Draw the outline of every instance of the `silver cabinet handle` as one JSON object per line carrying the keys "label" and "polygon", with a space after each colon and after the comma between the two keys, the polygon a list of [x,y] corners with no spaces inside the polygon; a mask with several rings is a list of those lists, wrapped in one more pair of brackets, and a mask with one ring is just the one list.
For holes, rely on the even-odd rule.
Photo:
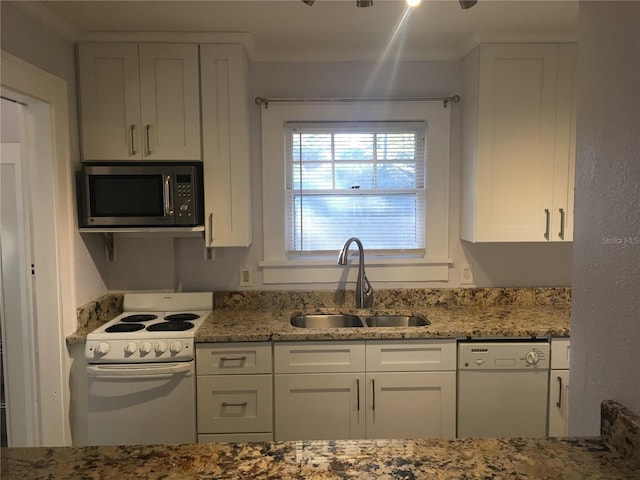
{"label": "silver cabinet handle", "polygon": [[174,212],[172,208],[173,203],[171,187],[171,175],[166,175],[164,179],[164,216],[172,216]]}
{"label": "silver cabinet handle", "polygon": [[246,407],[248,404],[248,402],[234,403],[226,402],[222,402],[221,405],[223,407]]}
{"label": "silver cabinet handle", "polygon": [[550,211],[549,209],[545,209],[546,221],[546,227],[544,235],[544,237],[547,240],[551,239],[550,238]]}
{"label": "silver cabinet handle", "polygon": [[360,383],[359,379],[356,379],[356,384],[357,402],[357,411],[360,411]]}
{"label": "silver cabinet handle", "polygon": [[213,242],[213,213],[209,214],[208,231],[208,246],[211,246]]}
{"label": "silver cabinet handle", "polygon": [[130,132],[130,148],[129,148],[131,156],[135,156],[136,155],[135,144],[135,125],[131,124],[129,128]]}
{"label": "silver cabinet handle", "polygon": [[145,131],[146,145],[145,144],[146,150],[145,155],[149,156],[151,154],[150,141],[150,129],[151,127],[148,123],[145,127]]}
{"label": "silver cabinet handle", "polygon": [[564,240],[565,234],[565,212],[563,208],[559,208],[560,216],[560,227],[559,238],[563,240]]}
{"label": "silver cabinet handle", "polygon": [[242,356],[238,357],[222,357],[220,358],[221,362],[230,361],[245,361],[247,357],[245,356]]}
{"label": "silver cabinet handle", "polygon": [[558,386],[559,390],[558,401],[557,400],[556,405],[559,409],[561,407],[562,401],[562,377],[558,376],[557,379],[559,385]]}
{"label": "silver cabinet handle", "polygon": [[372,410],[375,411],[376,398],[375,391],[375,379],[372,379]]}

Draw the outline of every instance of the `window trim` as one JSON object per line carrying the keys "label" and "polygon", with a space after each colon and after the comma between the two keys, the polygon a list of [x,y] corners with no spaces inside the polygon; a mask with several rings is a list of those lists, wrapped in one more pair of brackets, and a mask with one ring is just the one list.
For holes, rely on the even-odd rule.
{"label": "window trim", "polygon": [[[346,121],[423,121],[427,126],[426,156],[429,160],[425,168],[427,181],[426,216],[426,254],[418,258],[391,258],[368,255],[365,248],[367,275],[371,282],[448,281],[448,267],[453,261],[448,257],[450,108],[443,106],[442,102],[422,101],[402,101],[350,103],[320,102],[311,104],[303,102],[271,103],[262,112],[263,233],[264,260],[258,264],[263,269],[263,284],[310,283],[331,283],[345,280],[344,268],[337,268],[337,262],[319,260],[288,259],[286,255],[285,126],[286,122],[325,121],[339,120]],[[355,268],[349,268],[346,281],[355,280]]]}

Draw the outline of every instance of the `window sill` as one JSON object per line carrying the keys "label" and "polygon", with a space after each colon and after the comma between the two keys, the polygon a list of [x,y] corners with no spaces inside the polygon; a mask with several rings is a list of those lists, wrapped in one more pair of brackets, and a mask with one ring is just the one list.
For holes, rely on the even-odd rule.
{"label": "window sill", "polygon": [[[357,277],[358,265],[358,258],[349,261],[346,266],[337,265],[337,260],[318,260],[308,261],[302,260],[280,261],[263,261],[258,264],[263,271],[263,284],[297,284],[355,282]],[[372,282],[424,282],[449,281],[449,266],[453,263],[453,259],[378,259],[374,257],[365,260],[367,278]]]}

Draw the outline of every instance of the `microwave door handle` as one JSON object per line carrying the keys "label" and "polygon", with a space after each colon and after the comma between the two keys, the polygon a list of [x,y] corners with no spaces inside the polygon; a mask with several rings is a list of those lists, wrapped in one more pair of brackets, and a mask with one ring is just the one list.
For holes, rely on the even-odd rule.
{"label": "microwave door handle", "polygon": [[172,216],[174,212],[172,207],[173,205],[173,201],[171,175],[164,175],[164,213],[166,217]]}

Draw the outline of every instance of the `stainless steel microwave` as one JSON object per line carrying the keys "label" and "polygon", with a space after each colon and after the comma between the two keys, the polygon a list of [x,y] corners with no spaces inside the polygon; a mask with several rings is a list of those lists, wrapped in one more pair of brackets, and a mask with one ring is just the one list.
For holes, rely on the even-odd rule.
{"label": "stainless steel microwave", "polygon": [[80,227],[191,227],[203,224],[203,199],[202,166],[196,163],[130,163],[126,164],[85,164],[78,177]]}

